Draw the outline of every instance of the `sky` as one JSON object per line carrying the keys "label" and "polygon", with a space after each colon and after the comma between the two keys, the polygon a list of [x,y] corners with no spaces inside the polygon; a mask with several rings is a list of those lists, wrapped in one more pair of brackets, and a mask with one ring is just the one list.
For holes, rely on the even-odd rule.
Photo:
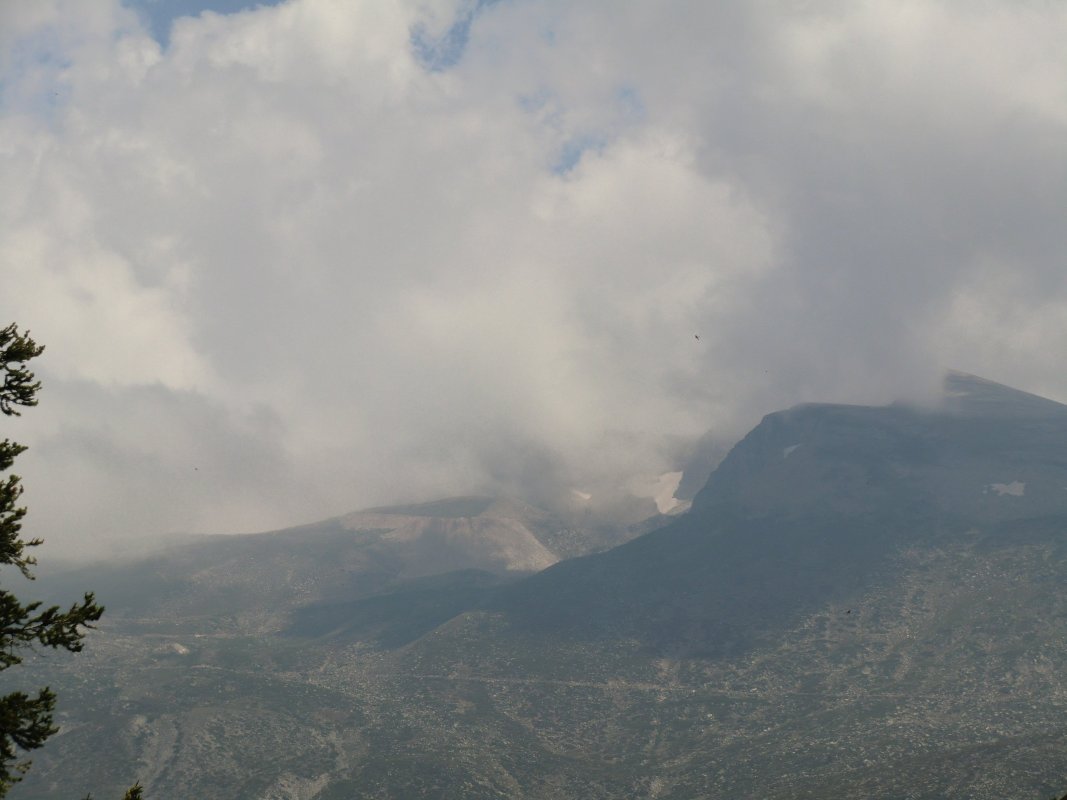
{"label": "sky", "polygon": [[594,496],[655,485],[655,475],[677,468],[696,436],[736,439],[768,412],[808,401],[871,403],[930,396],[945,368],[961,369],[1057,399],[1067,400],[1067,47],[1067,4],[1045,0],[660,0],[654,3],[595,0],[295,0],[263,5],[221,0],[1,0],[0,13],[0,322],[16,321],[48,349],[33,365],[43,385],[39,406],[3,422],[2,434],[31,446],[16,465],[26,487],[27,533],[45,537],[52,552],[83,556],[132,550],[174,532],[235,532],[278,528],[370,506],[487,491],[543,499],[568,488]]}

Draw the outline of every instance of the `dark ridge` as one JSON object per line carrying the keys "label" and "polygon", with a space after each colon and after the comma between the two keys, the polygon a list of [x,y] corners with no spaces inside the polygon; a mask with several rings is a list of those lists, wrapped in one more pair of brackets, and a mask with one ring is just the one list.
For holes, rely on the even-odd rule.
{"label": "dark ridge", "polygon": [[386,593],[346,602],[317,604],[298,609],[294,612],[291,625],[283,634],[292,638],[315,638],[324,637],[352,641],[375,641],[384,647],[401,647],[428,633],[459,614],[482,605],[490,590],[510,580],[483,570],[469,569],[404,582]]}
{"label": "dark ridge", "polygon": [[485,512],[496,501],[491,497],[480,497],[474,496],[443,499],[424,503],[372,508],[360,513],[373,513],[387,515],[417,516],[426,517],[455,518],[475,517]]}
{"label": "dark ridge", "polygon": [[953,413],[987,417],[1043,417],[1067,415],[1067,405],[970,374],[957,371],[949,371],[944,380],[945,408]]}

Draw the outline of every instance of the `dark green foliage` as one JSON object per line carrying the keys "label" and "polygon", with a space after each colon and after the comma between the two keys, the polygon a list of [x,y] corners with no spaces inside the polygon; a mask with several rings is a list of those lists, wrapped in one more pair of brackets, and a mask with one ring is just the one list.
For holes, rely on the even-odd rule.
{"label": "dark green foliage", "polygon": [[[37,345],[27,335],[19,334],[14,323],[0,331],[0,372],[4,376],[0,389],[0,411],[7,416],[19,416],[18,406],[36,406],[36,393],[40,385],[23,363],[41,354],[44,348]],[[23,491],[18,475],[11,475],[0,483],[0,564],[10,564],[18,567],[24,576],[31,578],[28,570],[36,561],[25,553],[25,549],[40,544],[39,540],[23,541],[19,535],[26,509],[15,506]],[[27,448],[5,438],[0,444],[0,473],[10,469],[16,457]]]}
{"label": "dark green foliage", "polygon": [[[9,591],[0,588],[0,671],[21,663],[23,649],[39,646],[76,652],[81,650],[85,630],[100,618],[104,608],[97,605],[91,593],[65,611],[57,606],[42,609],[40,602],[23,604]],[[29,761],[18,762],[19,752],[37,749],[57,730],[51,722],[57,696],[46,687],[33,696],[22,692],[14,692],[0,698],[0,797],[4,797],[29,766]],[[43,348],[12,324],[0,331],[0,372],[4,376],[0,388],[0,410],[5,416],[19,415],[17,408],[37,405],[36,394],[40,386],[24,363],[42,354]],[[27,510],[16,504],[23,490],[18,475],[9,475],[0,485],[0,565],[15,566],[26,579],[34,579],[29,569],[37,562],[25,550],[40,544],[40,539],[26,541],[21,538],[21,524]],[[7,471],[25,447],[5,439],[0,444],[0,471]]]}
{"label": "dark green foliage", "polygon": [[12,324],[0,331],[0,369],[3,373],[3,382],[0,388],[0,410],[6,415],[20,415],[15,406],[33,406],[37,404],[36,393],[40,387],[40,382],[34,382],[34,375],[26,368],[25,363],[40,355],[44,351],[44,346],[39,346],[26,334],[19,334],[16,324]]}
{"label": "dark green foliage", "polygon": [[[128,789],[123,798],[123,800],[143,800],[142,786],[138,783]],[[84,800],[92,800],[92,796],[88,794]]]}

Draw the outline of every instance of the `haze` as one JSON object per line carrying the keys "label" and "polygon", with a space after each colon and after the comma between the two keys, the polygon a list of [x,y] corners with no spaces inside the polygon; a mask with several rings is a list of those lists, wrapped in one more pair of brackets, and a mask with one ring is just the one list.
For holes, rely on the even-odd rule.
{"label": "haze", "polygon": [[1067,5],[1044,2],[674,2],[642,3],[427,0],[363,3],[298,0],[236,12],[237,4],[17,1],[0,4],[0,323],[16,321],[48,349],[35,367],[44,385],[40,406],[5,424],[3,434],[31,446],[17,466],[27,488],[28,530],[69,555],[137,544],[172,531],[232,532],[280,527],[368,506],[477,492],[545,495],[657,484],[656,475],[678,469],[687,444],[710,429],[729,442],[768,412],[810,399],[882,403],[902,394],[923,397],[950,366],[1058,399],[1067,398],[1067,272],[1063,268],[1067,198]]}

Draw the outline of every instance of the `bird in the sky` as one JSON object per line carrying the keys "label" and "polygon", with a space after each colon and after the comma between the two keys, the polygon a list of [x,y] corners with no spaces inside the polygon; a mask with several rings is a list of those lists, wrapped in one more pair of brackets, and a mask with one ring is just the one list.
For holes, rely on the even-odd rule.
{"label": "bird in the sky", "polygon": [[698,334],[694,334],[694,338],[698,341],[700,340],[700,336]]}

